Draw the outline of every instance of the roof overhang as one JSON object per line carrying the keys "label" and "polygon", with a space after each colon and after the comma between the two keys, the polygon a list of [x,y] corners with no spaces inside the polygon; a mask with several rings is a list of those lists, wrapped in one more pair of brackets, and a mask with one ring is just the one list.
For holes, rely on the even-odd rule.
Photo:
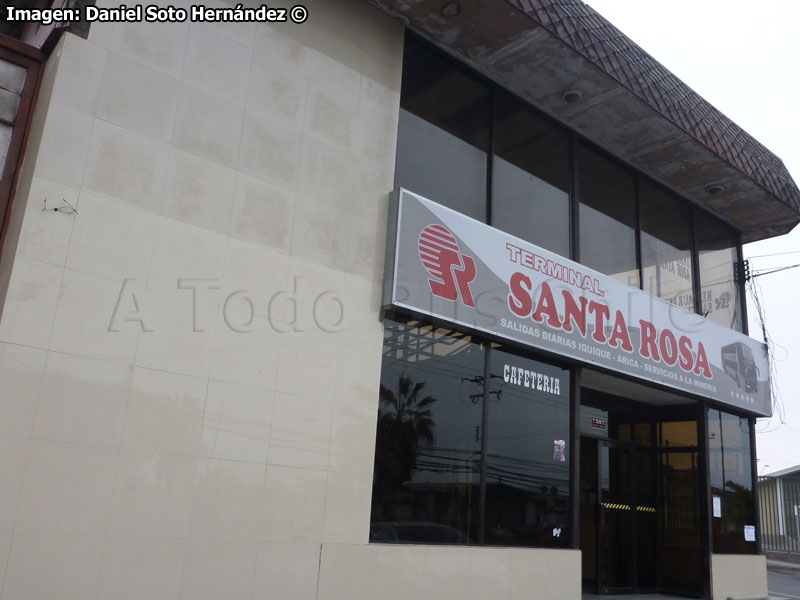
{"label": "roof overhang", "polygon": [[[744,243],[787,233],[800,221],[800,192],[780,159],[720,113],[580,0],[457,0],[367,0],[374,5],[468,65],[654,179],[717,216],[741,232]],[[582,99],[573,105],[564,101],[564,93],[573,90],[581,91]]]}

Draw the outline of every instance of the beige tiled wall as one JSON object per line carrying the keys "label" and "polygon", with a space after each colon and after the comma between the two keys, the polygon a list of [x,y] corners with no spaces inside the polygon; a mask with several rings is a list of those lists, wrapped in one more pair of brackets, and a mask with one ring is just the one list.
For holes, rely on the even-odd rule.
{"label": "beige tiled wall", "polygon": [[[500,597],[515,597],[513,573],[532,569],[545,575],[554,556],[574,571],[574,553],[394,549],[367,545],[382,332],[378,312],[388,194],[392,190],[403,41],[402,27],[359,0],[314,0],[304,25],[94,24],[87,41],[66,34],[48,62],[1,274],[11,277],[0,320],[0,599],[359,598],[358,577],[392,579],[393,587],[373,597],[431,597],[451,577],[461,585],[474,567],[478,580],[500,584]],[[430,554],[445,570],[425,583],[417,577]],[[79,214],[40,210],[69,201]],[[389,558],[399,551],[404,558],[402,572],[394,570]],[[574,576],[559,593],[546,598],[571,597]]]}
{"label": "beige tiled wall", "polygon": [[766,598],[768,594],[766,559],[763,555],[759,556],[751,555],[730,555],[712,554],[711,561],[712,599],[719,600],[761,598]]}

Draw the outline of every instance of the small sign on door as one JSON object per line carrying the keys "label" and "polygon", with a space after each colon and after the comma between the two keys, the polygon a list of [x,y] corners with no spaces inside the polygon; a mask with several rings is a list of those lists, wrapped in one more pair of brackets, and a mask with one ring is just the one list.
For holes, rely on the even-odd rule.
{"label": "small sign on door", "polygon": [[744,525],[744,537],[746,542],[756,542],[755,533],[755,527],[752,525]]}

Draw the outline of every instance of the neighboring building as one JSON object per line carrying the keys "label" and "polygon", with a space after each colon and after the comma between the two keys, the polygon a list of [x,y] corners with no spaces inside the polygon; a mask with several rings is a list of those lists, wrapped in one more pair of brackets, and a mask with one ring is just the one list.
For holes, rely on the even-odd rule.
{"label": "neighboring building", "polygon": [[40,598],[579,598],[584,593],[660,592],[719,599],[767,594],[755,498],[754,419],[772,412],[765,346],[747,336],[741,244],[789,232],[800,219],[800,192],[781,161],[579,0],[476,1],[313,0],[304,24],[98,22],[62,28],[9,28],[0,42],[0,138],[6,146],[0,201],[4,218],[0,270],[0,600]]}
{"label": "neighboring building", "polygon": [[793,553],[800,556],[800,464],[758,478],[758,500],[760,507],[760,519],[763,549],[774,552]]}

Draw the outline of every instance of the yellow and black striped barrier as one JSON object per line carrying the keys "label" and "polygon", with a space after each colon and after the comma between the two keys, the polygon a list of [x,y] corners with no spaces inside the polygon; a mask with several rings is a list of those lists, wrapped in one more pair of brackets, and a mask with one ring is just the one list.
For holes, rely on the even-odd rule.
{"label": "yellow and black striped barrier", "polygon": [[602,506],[607,509],[618,510],[631,510],[631,506],[626,504],[604,503],[602,503]]}
{"label": "yellow and black striped barrier", "polygon": [[[631,506],[626,504],[610,503],[600,503],[604,508],[612,510],[633,510]],[[656,511],[655,507],[641,506],[637,506],[634,510],[641,512],[646,512],[655,513]]]}

